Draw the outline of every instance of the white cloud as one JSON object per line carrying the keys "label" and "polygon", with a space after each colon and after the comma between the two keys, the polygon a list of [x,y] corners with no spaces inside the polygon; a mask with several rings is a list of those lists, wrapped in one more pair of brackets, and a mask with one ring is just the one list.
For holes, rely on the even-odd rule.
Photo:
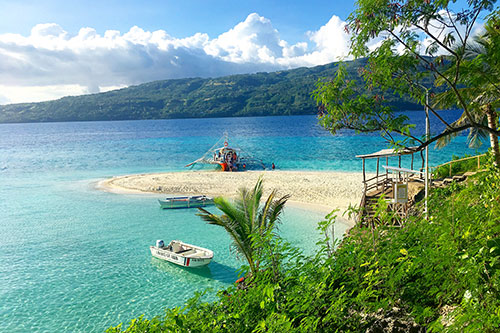
{"label": "white cloud", "polygon": [[282,48],[280,44],[280,39],[278,31],[272,27],[271,21],[252,12],[245,21],[238,24],[232,29],[222,34],[217,38],[209,42],[204,49],[208,54],[222,59],[229,62],[240,63],[252,62],[257,63],[274,63],[275,59],[282,56]]}
{"label": "white cloud", "polygon": [[54,85],[32,86],[14,86],[0,85],[0,103],[3,104],[12,103],[33,102],[56,99],[65,96],[74,96],[89,93],[87,87],[76,84],[66,84],[64,85]]}
{"label": "white cloud", "polygon": [[54,23],[39,24],[35,26],[28,37],[16,34],[0,34],[0,83],[1,103],[48,100],[64,96],[109,90],[109,87],[121,87],[155,80],[188,77],[212,77],[240,73],[286,69],[301,66],[314,66],[336,61],[348,54],[349,37],[344,31],[345,23],[336,16],[318,30],[307,33],[308,40],[292,45],[281,39],[279,33],[272,25],[270,20],[254,13],[228,31],[213,39],[201,32],[186,38],[176,38],[161,30],[150,32],[135,26],[123,34],[112,29],[100,35],[91,27],[82,27],[77,35],[70,36],[61,26]]}

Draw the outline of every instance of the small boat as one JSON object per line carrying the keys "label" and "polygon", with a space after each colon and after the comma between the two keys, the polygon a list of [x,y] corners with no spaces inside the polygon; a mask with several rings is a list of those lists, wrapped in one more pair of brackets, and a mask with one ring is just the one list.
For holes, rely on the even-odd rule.
{"label": "small boat", "polygon": [[188,244],[178,240],[171,241],[169,245],[165,247],[163,240],[157,240],[156,246],[150,246],[151,255],[162,260],[168,261],[184,267],[198,267],[208,265],[213,257],[213,251],[193,245]]}
{"label": "small boat", "polygon": [[160,199],[158,200],[162,209],[188,208],[204,207],[208,205],[213,205],[214,203],[213,198],[203,195],[198,196],[192,196],[172,197],[168,197],[164,200]]}

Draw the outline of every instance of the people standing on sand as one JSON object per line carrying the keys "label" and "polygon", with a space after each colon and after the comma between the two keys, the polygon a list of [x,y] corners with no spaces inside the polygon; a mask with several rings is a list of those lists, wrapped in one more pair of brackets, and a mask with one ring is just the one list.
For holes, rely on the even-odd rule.
{"label": "people standing on sand", "polygon": [[275,165],[273,162],[271,168],[272,166],[272,170],[275,170]]}

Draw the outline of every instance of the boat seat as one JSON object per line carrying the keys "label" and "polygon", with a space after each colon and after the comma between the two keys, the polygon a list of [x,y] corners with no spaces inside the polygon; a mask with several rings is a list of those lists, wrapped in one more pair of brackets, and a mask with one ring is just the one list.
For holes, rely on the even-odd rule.
{"label": "boat seat", "polygon": [[181,245],[177,243],[171,243],[170,246],[171,244],[171,248],[173,252],[178,253],[178,251],[181,251],[182,249]]}
{"label": "boat seat", "polygon": [[192,250],[193,249],[182,249],[180,250],[175,252],[175,253],[180,254],[185,253]]}

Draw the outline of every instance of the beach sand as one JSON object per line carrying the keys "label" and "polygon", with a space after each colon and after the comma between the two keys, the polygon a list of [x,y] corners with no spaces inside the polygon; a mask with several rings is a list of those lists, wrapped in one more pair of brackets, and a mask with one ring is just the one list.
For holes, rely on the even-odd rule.
{"label": "beach sand", "polygon": [[143,174],[119,176],[98,182],[99,189],[116,193],[160,193],[168,195],[195,195],[204,194],[208,196],[225,196],[231,198],[235,197],[239,188],[243,187],[252,188],[261,175],[264,181],[265,197],[272,189],[277,189],[280,195],[290,194],[289,203],[296,206],[302,206],[307,209],[328,212],[334,209],[339,209],[342,213],[348,208],[349,204],[359,205],[362,193],[362,173],[306,171],[275,171],[220,172],[216,171],[195,171]]}

